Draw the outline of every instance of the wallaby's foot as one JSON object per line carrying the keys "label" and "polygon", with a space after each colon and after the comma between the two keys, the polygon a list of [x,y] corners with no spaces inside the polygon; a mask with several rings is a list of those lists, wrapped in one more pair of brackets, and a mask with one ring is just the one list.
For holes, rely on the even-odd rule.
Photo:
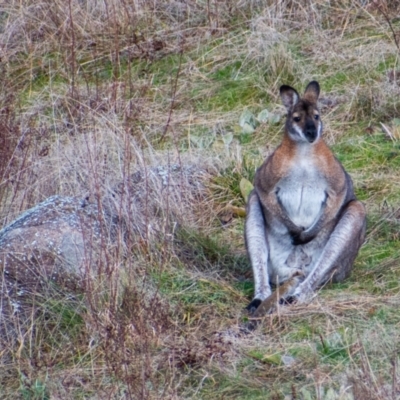
{"label": "wallaby's foot", "polygon": [[279,300],[279,304],[282,305],[286,305],[295,304],[298,300],[296,296],[286,296],[288,297],[284,297]]}
{"label": "wallaby's foot", "polygon": [[262,302],[262,300],[258,299],[253,299],[245,309],[249,311],[250,314],[253,314],[260,305]]}

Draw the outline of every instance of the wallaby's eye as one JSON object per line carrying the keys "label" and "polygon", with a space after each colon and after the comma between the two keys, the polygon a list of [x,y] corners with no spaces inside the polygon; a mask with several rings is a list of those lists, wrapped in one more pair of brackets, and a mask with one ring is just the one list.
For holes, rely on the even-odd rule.
{"label": "wallaby's eye", "polygon": [[317,114],[314,116],[315,120],[319,120],[319,115]]}
{"label": "wallaby's eye", "polygon": [[296,122],[300,122],[301,118],[297,116],[292,119]]}

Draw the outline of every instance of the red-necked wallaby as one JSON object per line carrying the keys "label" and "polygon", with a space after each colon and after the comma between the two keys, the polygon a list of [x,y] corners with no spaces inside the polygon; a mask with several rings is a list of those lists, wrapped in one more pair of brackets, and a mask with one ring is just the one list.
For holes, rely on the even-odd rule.
{"label": "red-necked wallaby", "polygon": [[279,147],[270,155],[256,173],[254,189],[249,196],[245,229],[245,240],[253,271],[255,283],[255,296],[246,309],[253,311],[271,294],[271,283],[278,285],[288,280],[296,274],[300,276],[285,297],[297,301],[303,301],[311,295],[316,288],[329,281],[338,282],[349,276],[356,255],[365,238],[366,214],[363,204],[356,200],[351,178],[322,139],[322,124],[317,106],[320,89],[318,82],[313,81],[308,84],[302,99],[293,87],[283,85],[280,89],[281,99],[288,112],[283,140]]}

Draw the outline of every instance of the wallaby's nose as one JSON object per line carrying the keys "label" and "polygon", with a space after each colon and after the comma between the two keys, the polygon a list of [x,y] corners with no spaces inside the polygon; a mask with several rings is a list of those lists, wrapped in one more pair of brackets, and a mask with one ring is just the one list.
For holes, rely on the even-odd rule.
{"label": "wallaby's nose", "polygon": [[317,136],[317,130],[315,126],[312,122],[310,122],[306,124],[305,135],[306,139],[311,143],[312,143],[316,140]]}

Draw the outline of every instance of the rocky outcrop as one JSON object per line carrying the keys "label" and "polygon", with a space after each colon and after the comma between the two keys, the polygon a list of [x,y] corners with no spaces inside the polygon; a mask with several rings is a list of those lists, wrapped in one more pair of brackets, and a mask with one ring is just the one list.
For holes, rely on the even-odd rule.
{"label": "rocky outcrop", "polygon": [[191,166],[172,165],[167,167],[161,166],[136,172],[110,189],[80,197],[53,196],[25,212],[17,219],[0,231],[0,271],[1,277],[0,296],[1,318],[0,337],[2,330],[10,330],[10,321],[27,310],[30,312],[37,296],[45,296],[50,287],[73,292],[85,290],[85,281],[94,277],[99,270],[98,266],[113,253],[113,248],[124,246],[128,237],[132,240],[151,240],[159,234],[168,234],[172,232],[177,223],[188,225],[196,222],[196,204],[204,200],[206,193],[204,182],[209,176],[206,170]]}

